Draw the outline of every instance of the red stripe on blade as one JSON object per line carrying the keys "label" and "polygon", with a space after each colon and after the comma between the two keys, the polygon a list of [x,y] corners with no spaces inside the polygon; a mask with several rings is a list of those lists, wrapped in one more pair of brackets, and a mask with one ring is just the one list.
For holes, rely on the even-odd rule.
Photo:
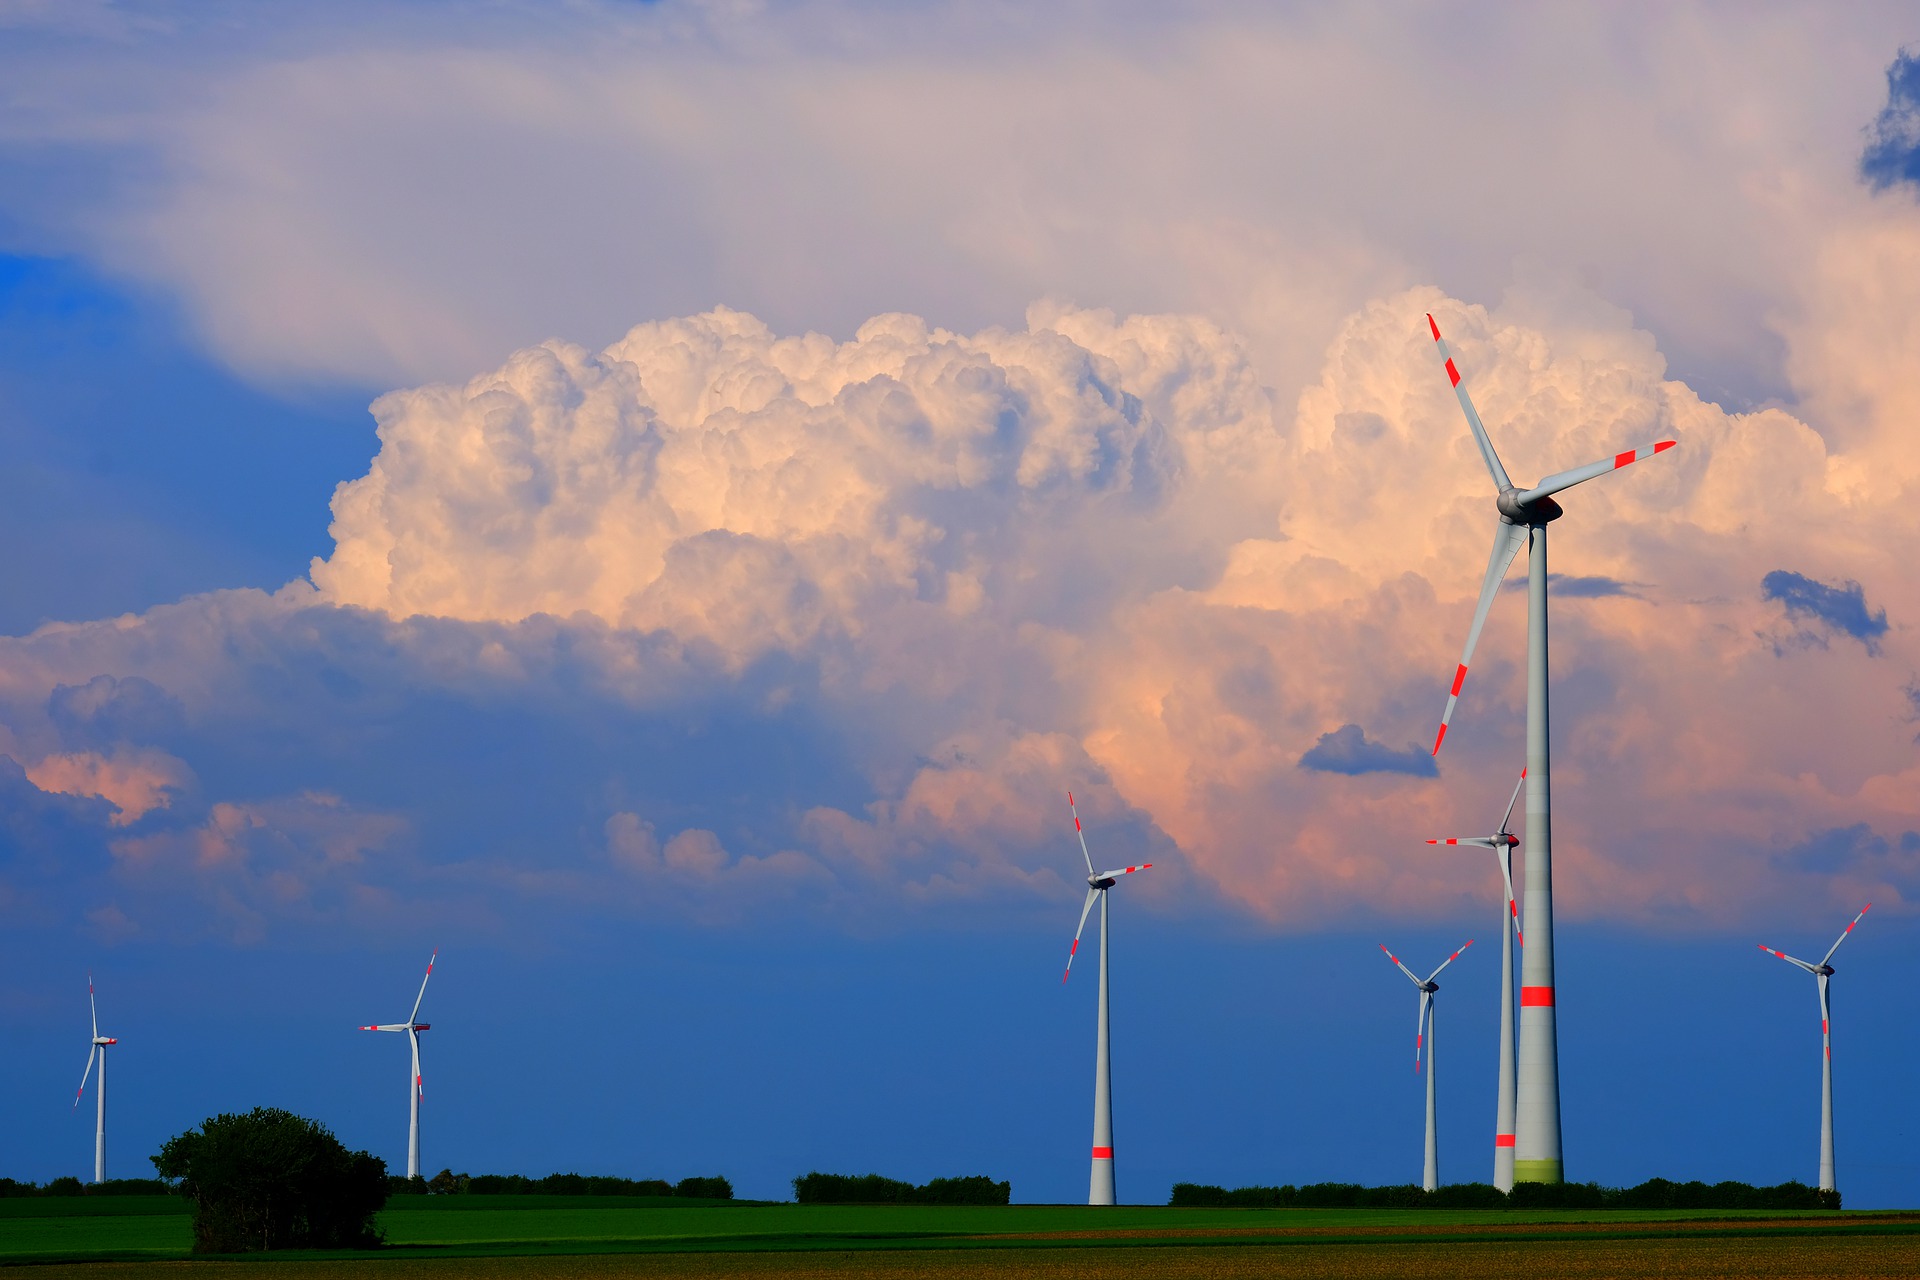
{"label": "red stripe on blade", "polygon": [[1555,1007],[1554,987],[1549,986],[1523,986],[1521,996],[1521,1005],[1526,1006],[1534,1006]]}
{"label": "red stripe on blade", "polygon": [[1458,373],[1453,360],[1448,357],[1445,366],[1452,384],[1457,387],[1460,381],[1460,376]]}
{"label": "red stripe on blade", "polygon": [[1440,340],[1441,336],[1433,317],[1429,312],[1427,316],[1433,337],[1436,341]]}
{"label": "red stripe on blade", "polygon": [[1656,442],[1653,448],[1653,452],[1656,453],[1664,451],[1675,446],[1676,442],[1671,440]]}
{"label": "red stripe on blade", "polygon": [[1615,470],[1636,461],[1637,451],[1629,450],[1616,455],[1614,462]]}
{"label": "red stripe on blade", "polygon": [[1444,723],[1439,727],[1432,753],[1433,755],[1437,755],[1446,735],[1448,726]]}
{"label": "red stripe on blade", "polygon": [[1451,696],[1458,697],[1468,670],[1466,664],[1459,664],[1451,690]]}

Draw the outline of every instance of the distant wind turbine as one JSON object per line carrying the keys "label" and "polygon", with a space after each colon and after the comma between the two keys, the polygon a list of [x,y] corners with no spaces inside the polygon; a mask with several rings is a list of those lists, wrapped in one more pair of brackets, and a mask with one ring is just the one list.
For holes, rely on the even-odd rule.
{"label": "distant wind turbine", "polygon": [[1112,1205],[1116,1203],[1111,1101],[1108,948],[1109,920],[1107,893],[1121,876],[1150,868],[1153,864],[1142,864],[1104,872],[1095,872],[1071,792],[1067,793],[1075,829],[1087,867],[1088,892],[1062,981],[1067,981],[1080,938],[1097,897],[1101,907],[1101,922],[1095,1094],[1089,1205]]}
{"label": "distant wind turbine", "polygon": [[1548,673],[1547,525],[1564,513],[1551,495],[1674,447],[1673,439],[1623,451],[1589,464],[1549,476],[1528,490],[1512,483],[1467,392],[1431,313],[1427,315],[1432,335],[1495,488],[1496,525],[1482,588],[1434,744],[1435,756],[1443,742],[1477,642],[1498,589],[1522,543],[1530,545],[1527,670],[1526,779],[1526,927],[1535,941],[1524,949],[1516,1107],[1516,1180],[1558,1184],[1563,1178],[1553,944],[1550,800],[1550,723]]}
{"label": "distant wind turbine", "polygon": [[96,1129],[94,1182],[105,1182],[104,1142],[105,1088],[105,1075],[106,1049],[117,1044],[117,1038],[102,1036],[99,1031],[93,981],[90,972],[88,978],[90,1011],[92,1018],[92,1033],[88,1062],[73,1106],[76,1111],[98,1056],[99,1074],[96,1082]]}
{"label": "distant wind turbine", "polygon": [[1811,964],[1761,944],[1760,949],[1808,972],[1816,977],[1821,1016],[1823,1050],[1822,1067],[1821,1140],[1820,1154],[1819,1189],[1825,1191],[1837,1190],[1835,1174],[1832,1067],[1831,1062],[1829,982],[1835,971],[1828,961],[1871,907],[1870,903],[1861,909],[1817,964]]}
{"label": "distant wind turbine", "polygon": [[409,1080],[410,1116],[407,1177],[412,1178],[421,1177],[420,1142],[420,1106],[423,1096],[419,1034],[430,1030],[431,1024],[417,1021],[418,1015],[437,955],[437,947],[432,954],[415,1005],[406,1022],[397,1024],[384,1024],[361,1026],[362,1031],[391,1032],[404,1032],[408,1034],[411,1047],[411,1070]]}
{"label": "distant wind turbine", "polygon": [[1435,1052],[1435,995],[1438,989],[1437,976],[1474,943],[1470,940],[1445,960],[1423,981],[1381,943],[1380,949],[1420,991],[1416,1040],[1415,1072],[1419,1073],[1423,1042],[1427,1059],[1425,1144],[1424,1151],[1423,1188],[1430,1192],[1438,1187],[1437,1119]]}
{"label": "distant wind turbine", "polygon": [[1495,1146],[1494,1187],[1510,1192],[1514,1184],[1516,1058],[1513,947],[1520,938],[1519,920],[1511,868],[1512,850],[1519,842],[1509,831],[1511,816],[1527,775],[1524,768],[1496,833],[1492,836],[1451,838],[1427,840],[1427,844],[1483,847],[1492,851],[1503,878],[1505,901],[1502,917],[1502,962],[1499,1066]]}

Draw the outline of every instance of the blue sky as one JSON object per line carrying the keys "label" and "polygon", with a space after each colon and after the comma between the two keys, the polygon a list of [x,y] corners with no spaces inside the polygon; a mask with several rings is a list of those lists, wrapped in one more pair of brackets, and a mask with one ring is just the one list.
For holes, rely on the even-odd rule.
{"label": "blue sky", "polygon": [[1684,447],[1582,491],[1555,532],[1562,1043],[1569,1174],[1584,1179],[1813,1177],[1819,1057],[1811,983],[1753,945],[1817,954],[1869,896],[1835,988],[1841,1172],[1850,1204],[1915,1202],[1903,995],[1920,887],[1911,504],[1914,200],[1910,18],[1891,5],[1833,32],[1791,9],[1630,18],[1473,8],[1452,33],[1235,8],[1061,19],[783,5],[751,18],[698,7],[339,9],[323,22],[108,5],[3,16],[19,37],[0,59],[0,534],[0,1034],[0,1175],[85,1173],[90,1119],[73,1113],[91,968],[114,1050],[109,1172],[137,1176],[161,1140],[219,1109],[285,1104],[403,1163],[402,1052],[353,1026],[402,1014],[432,948],[426,1160],[432,1170],[729,1175],[743,1194],[775,1197],[807,1169],[1012,1178],[1016,1200],[1076,1200],[1084,1189],[1093,983],[1057,981],[1080,892],[1062,792],[1079,793],[1097,857],[1157,863],[1116,895],[1116,1112],[1122,1198],[1158,1201],[1172,1182],[1410,1181],[1420,1152],[1404,985],[1376,944],[1423,964],[1476,937],[1442,986],[1443,1176],[1487,1177],[1499,906],[1489,868],[1436,861],[1424,838],[1479,829],[1519,759],[1519,599],[1502,596],[1439,767],[1428,742],[1484,560],[1484,495],[1420,316],[1437,310],[1511,467],[1546,471],[1673,433]]}

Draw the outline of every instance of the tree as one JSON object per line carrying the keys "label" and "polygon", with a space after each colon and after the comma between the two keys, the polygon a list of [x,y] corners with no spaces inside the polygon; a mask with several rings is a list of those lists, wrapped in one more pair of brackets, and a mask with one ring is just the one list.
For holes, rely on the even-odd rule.
{"label": "tree", "polygon": [[175,1182],[193,1204],[195,1253],[223,1253],[293,1248],[372,1248],[381,1244],[372,1219],[388,1198],[388,1180],[384,1161],[365,1152],[349,1152],[326,1127],[278,1108],[258,1108],[246,1114],[223,1114],[169,1140],[151,1160],[162,1177]]}

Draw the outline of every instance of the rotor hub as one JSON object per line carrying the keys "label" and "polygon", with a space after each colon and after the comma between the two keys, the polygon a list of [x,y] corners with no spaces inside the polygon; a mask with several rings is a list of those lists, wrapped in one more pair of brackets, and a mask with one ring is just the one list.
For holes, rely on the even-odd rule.
{"label": "rotor hub", "polygon": [[1501,492],[1496,500],[1496,506],[1501,516],[1511,524],[1530,526],[1543,525],[1564,515],[1563,509],[1552,498],[1543,496],[1526,503],[1521,502],[1522,491],[1515,487],[1509,487]]}
{"label": "rotor hub", "polygon": [[1829,964],[1823,964],[1817,967],[1816,972],[1821,976],[1831,976],[1835,973],[1835,969]]}

